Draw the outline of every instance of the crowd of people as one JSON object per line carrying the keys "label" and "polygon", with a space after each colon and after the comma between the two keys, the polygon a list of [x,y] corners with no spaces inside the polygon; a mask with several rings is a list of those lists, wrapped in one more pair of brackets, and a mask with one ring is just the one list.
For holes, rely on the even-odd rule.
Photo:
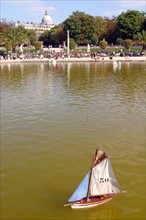
{"label": "crowd of people", "polygon": [[112,59],[112,57],[131,57],[144,56],[144,52],[143,50],[139,51],[131,51],[133,50],[124,51],[121,49],[122,50],[113,51],[109,51],[91,52],[86,52],[78,51],[80,52],[72,51],[71,51],[69,55],[65,52],[62,51],[57,53],[53,52],[47,53],[43,53],[31,52],[16,54],[18,53],[10,53],[6,54],[2,53],[0,55],[0,60],[11,60],[22,59],[20,60],[29,59],[41,59],[45,58],[52,59],[50,58],[61,59],[59,58],[63,59],[69,56],[71,58],[86,58],[97,59],[101,57],[108,57]]}

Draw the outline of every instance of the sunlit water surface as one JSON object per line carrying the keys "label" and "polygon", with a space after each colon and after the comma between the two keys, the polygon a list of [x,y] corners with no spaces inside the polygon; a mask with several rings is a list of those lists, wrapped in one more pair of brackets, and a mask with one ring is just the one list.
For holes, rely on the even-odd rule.
{"label": "sunlit water surface", "polygon": [[[145,219],[145,82],[146,64],[143,62],[134,63],[130,62],[123,62],[120,66],[116,66],[111,63],[58,63],[54,66],[48,63],[28,64],[1,64],[1,71],[1,167],[2,171],[1,176],[1,219],[5,220],[12,219],[37,219],[90,219],[88,220],[97,219]],[[92,156],[95,150],[97,145],[104,150],[110,155],[113,168],[121,188],[128,192],[119,195],[109,202],[103,205],[91,209],[76,211],[68,207],[63,206],[90,168]]]}

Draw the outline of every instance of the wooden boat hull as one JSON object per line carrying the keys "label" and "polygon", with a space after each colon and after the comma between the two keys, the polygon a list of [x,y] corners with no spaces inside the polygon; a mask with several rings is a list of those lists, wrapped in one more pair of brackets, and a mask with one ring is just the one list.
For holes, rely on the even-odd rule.
{"label": "wooden boat hull", "polygon": [[100,205],[109,201],[116,195],[114,194],[111,194],[104,196],[100,198],[98,196],[96,197],[89,197],[88,201],[86,198],[84,198],[73,203],[71,206],[72,209],[77,209],[90,208]]}

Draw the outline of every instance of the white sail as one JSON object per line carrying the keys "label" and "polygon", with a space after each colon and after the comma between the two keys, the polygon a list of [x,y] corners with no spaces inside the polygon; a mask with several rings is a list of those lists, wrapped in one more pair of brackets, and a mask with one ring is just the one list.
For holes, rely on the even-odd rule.
{"label": "white sail", "polygon": [[110,158],[108,157],[107,157],[103,160],[97,165],[92,169],[92,174],[91,178],[90,187],[89,195],[93,196],[96,195],[100,195],[114,193],[116,194],[122,191],[120,188],[118,183],[116,179],[110,162]]}
{"label": "white sail", "polygon": [[68,202],[71,202],[79,200],[82,198],[86,197],[88,187],[89,177],[89,171],[87,174],[80,184],[72,195],[68,200]]}

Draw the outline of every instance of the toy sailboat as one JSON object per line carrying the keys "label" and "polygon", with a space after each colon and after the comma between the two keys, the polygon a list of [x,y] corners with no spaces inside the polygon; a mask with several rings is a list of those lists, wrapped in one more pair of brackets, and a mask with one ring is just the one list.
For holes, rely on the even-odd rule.
{"label": "toy sailboat", "polygon": [[92,164],[90,170],[80,184],[72,195],[68,200],[69,203],[68,203],[63,206],[65,206],[71,205],[71,208],[76,209],[87,208],[96,206],[100,204],[102,204],[110,200],[117,194],[123,192],[120,187],[117,181],[115,176],[111,165],[109,156],[108,156],[102,151],[97,148],[95,154],[93,155]]}

